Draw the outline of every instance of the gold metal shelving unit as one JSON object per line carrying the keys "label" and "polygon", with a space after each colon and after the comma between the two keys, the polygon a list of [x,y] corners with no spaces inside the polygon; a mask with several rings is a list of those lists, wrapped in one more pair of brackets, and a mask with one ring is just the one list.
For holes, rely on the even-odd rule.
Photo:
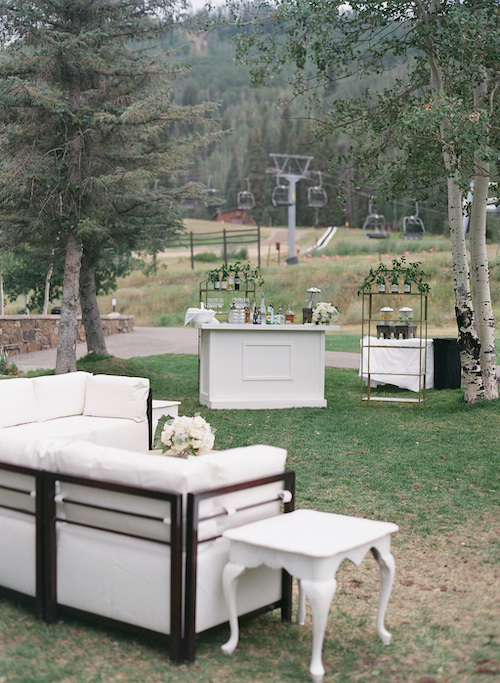
{"label": "gold metal shelving unit", "polygon": [[204,303],[205,307],[215,310],[217,319],[223,322],[227,322],[230,308],[233,301],[244,300],[246,299],[251,310],[255,296],[255,282],[241,282],[238,289],[221,288],[215,288],[213,283],[206,280],[199,284],[199,301]]}
{"label": "gold metal shelving unit", "polygon": [[[427,350],[428,296],[426,292],[371,292],[362,292],[362,341],[366,340],[366,362],[364,358],[363,347],[361,351],[361,404],[376,401],[412,403],[421,406],[425,404],[426,394]],[[395,315],[400,307],[409,305],[415,310],[418,305],[418,315],[414,316],[413,321],[418,336],[414,339],[415,345],[407,348],[412,350],[416,348],[420,349],[418,372],[391,372],[389,367],[387,371],[372,373],[370,366],[370,357],[372,348],[384,348],[384,345],[372,341],[375,336],[378,341],[377,327],[389,327],[386,320],[382,320],[380,313],[381,308],[389,305],[394,309]],[[387,384],[391,384],[391,375],[398,375],[417,376],[419,389],[416,397],[387,396],[373,395],[371,385],[371,374],[387,376]],[[398,325],[395,321],[392,326],[396,329]]]}

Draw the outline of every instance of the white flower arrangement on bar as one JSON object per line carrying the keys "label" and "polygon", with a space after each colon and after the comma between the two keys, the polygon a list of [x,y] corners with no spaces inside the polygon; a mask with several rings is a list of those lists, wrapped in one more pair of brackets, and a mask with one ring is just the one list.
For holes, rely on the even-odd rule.
{"label": "white flower arrangement on bar", "polygon": [[328,302],[318,302],[313,311],[312,318],[313,322],[317,324],[324,324],[326,325],[336,321],[338,319],[339,311],[334,305]]}
{"label": "white flower arrangement on bar", "polygon": [[214,445],[215,439],[215,431],[198,413],[193,417],[186,416],[170,417],[166,418],[160,437],[160,441],[162,445],[162,453],[178,456],[187,457],[187,455],[198,455],[211,451]]}

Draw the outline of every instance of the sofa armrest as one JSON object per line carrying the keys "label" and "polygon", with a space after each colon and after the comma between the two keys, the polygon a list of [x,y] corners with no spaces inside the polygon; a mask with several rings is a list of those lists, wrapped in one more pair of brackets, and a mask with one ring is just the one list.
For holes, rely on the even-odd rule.
{"label": "sofa armrest", "polygon": [[[187,503],[186,534],[186,557],[184,635],[184,657],[191,662],[195,661],[197,564],[198,545],[216,538],[220,535],[198,541],[198,532],[200,523],[214,517],[221,517],[272,503],[283,502],[283,512],[287,513],[294,510],[295,482],[295,470],[285,470],[284,472],[248,481],[216,488],[208,489],[188,494]],[[266,486],[278,482],[283,482],[283,490],[269,498],[252,503],[230,511],[226,510],[202,517],[200,513],[201,503],[207,500],[233,493]],[[280,605],[282,612],[282,619],[287,621],[291,620],[292,588],[291,577],[283,570],[282,575],[282,596]],[[281,495],[289,491],[289,495]]]}
{"label": "sofa armrest", "polygon": [[[19,513],[31,516],[35,530],[35,542],[36,546],[35,553],[35,611],[37,618],[44,618],[44,606],[43,593],[46,582],[44,558],[43,517],[42,501],[43,497],[43,472],[36,469],[4,462],[0,462],[0,509]],[[12,548],[1,548],[0,553],[4,561],[9,562],[12,556]]]}

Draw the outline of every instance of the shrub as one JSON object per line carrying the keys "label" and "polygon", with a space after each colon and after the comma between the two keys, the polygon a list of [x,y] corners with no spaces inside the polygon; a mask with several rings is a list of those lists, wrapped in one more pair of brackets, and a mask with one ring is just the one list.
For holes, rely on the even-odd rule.
{"label": "shrub", "polygon": [[194,260],[200,262],[215,262],[220,260],[220,258],[213,252],[201,252],[203,253],[195,254],[193,257]]}
{"label": "shrub", "polygon": [[0,375],[18,375],[18,369],[15,363],[10,362],[8,354],[3,347],[0,347]]}

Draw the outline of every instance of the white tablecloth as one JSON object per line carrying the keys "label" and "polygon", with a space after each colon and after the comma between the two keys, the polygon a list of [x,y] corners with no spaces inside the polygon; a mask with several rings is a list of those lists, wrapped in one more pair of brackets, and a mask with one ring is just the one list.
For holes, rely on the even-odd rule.
{"label": "white tablecloth", "polygon": [[[370,372],[370,386],[375,387],[381,384],[389,384],[413,391],[418,393],[420,379],[419,374],[426,369],[426,388],[432,388],[434,384],[434,352],[432,339],[427,339],[427,355],[424,348],[420,349],[420,339],[378,339],[374,337],[366,337],[361,340],[362,364],[359,368],[363,370],[363,378],[366,382]],[[420,353],[422,357],[420,366],[419,358]],[[370,346],[368,355],[368,338]]]}

